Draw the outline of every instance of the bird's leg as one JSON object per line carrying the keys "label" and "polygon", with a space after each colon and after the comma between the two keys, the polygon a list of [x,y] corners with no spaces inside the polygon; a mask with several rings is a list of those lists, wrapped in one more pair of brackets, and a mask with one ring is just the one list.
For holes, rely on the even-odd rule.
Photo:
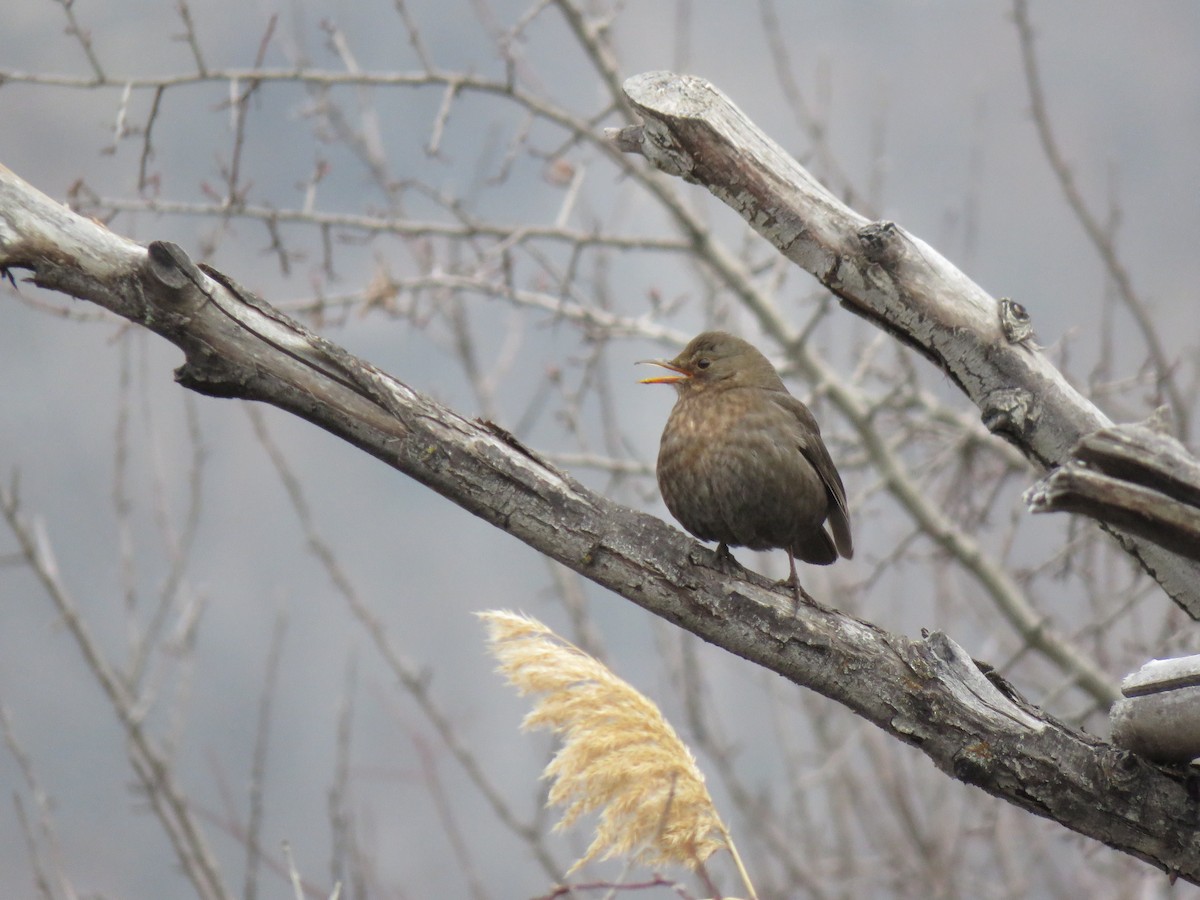
{"label": "bird's leg", "polygon": [[719,542],[715,555],[715,562],[717,569],[726,574],[732,574],[744,571],[741,565],[732,554],[725,541]]}
{"label": "bird's leg", "polygon": [[793,590],[794,604],[793,611],[794,615],[798,613],[801,602],[806,601],[813,606],[817,602],[802,588],[799,582],[793,551],[789,548],[787,549],[790,571],[789,577],[780,584],[789,587]]}

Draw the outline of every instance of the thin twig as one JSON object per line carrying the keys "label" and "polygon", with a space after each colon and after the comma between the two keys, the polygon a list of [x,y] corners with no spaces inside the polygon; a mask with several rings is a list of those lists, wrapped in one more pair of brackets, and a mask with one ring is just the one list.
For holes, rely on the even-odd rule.
{"label": "thin twig", "polygon": [[1133,318],[1143,338],[1156,374],[1156,385],[1170,405],[1177,436],[1186,441],[1190,432],[1190,406],[1183,397],[1177,384],[1174,364],[1169,360],[1145,301],[1137,292],[1104,223],[1089,207],[1059,146],[1052,127],[1034,45],[1035,38],[1026,0],[1013,0],[1013,16],[1019,41],[1025,78],[1031,105],[1032,115],[1043,151],[1070,207],[1096,250],[1123,303]]}
{"label": "thin twig", "polygon": [[52,601],[68,631],[74,638],[89,668],[106,695],[129,740],[130,761],[157,817],[170,839],[180,865],[203,900],[223,900],[231,896],[225,889],[216,862],[192,813],[187,797],[176,784],[171,769],[142,727],[136,699],[129,695],[121,679],[104,656],[74,601],[61,582],[48,540],[43,532],[25,520],[15,494],[0,486],[0,509],[33,572]]}
{"label": "thin twig", "polygon": [[318,532],[301,485],[292,472],[276,442],[272,439],[260,411],[247,406],[246,411],[251,420],[257,438],[266,451],[282,482],[289,500],[303,529],[310,548],[392,672],[433,726],[439,737],[504,825],[527,843],[533,855],[548,877],[555,880],[564,868],[554,860],[537,830],[519,821],[507,802],[485,773],[475,753],[460,740],[449,718],[438,706],[421,671],[403,658],[392,642],[382,622],[363,601],[339,562],[333,549]]}

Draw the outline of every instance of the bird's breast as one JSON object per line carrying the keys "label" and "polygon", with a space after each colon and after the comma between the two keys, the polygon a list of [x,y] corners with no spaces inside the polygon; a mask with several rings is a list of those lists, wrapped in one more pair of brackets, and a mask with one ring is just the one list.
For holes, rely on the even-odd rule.
{"label": "bird's breast", "polygon": [[732,390],[681,397],[672,411],[663,434],[657,466],[659,485],[668,508],[686,529],[698,537],[758,549],[787,546],[821,526],[826,516],[828,501],[823,483],[802,452],[806,439],[799,419],[772,400],[768,391]]}

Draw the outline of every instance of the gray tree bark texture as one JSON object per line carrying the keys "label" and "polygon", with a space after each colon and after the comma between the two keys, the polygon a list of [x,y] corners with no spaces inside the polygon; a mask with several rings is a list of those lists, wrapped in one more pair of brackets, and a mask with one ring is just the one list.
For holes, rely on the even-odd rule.
{"label": "gray tree bark texture", "polygon": [[[0,165],[0,271],[27,270],[36,285],[93,302],[175,343],[186,359],[175,374],[181,385],[204,394],[268,402],[341,437],[565,566],[708,641],[833,699],[922,752],[946,774],[1195,883],[1200,883],[1199,811],[1186,771],[1166,768],[1069,728],[1031,706],[939,632],[915,641],[815,603],[794,609],[791,593],[749,571],[729,576],[713,566],[713,553],[662,521],[591,492],[493,423],[463,417],[305,329],[218,271],[194,264],[180,248],[167,243],[136,244],[50,200]],[[652,158],[676,162],[690,178],[708,183],[853,307],[940,361],[1008,437],[1045,463],[1061,460],[1078,434],[1103,422],[1033,348],[1005,339],[996,304],[930,249],[890,227],[874,228],[839,205],[712,88],[694,80],[648,76],[631,81],[630,96],[646,118],[641,146]],[[680,112],[683,107],[735,125],[736,145],[703,120],[670,116],[655,104]],[[1174,594],[1195,600],[1196,575]],[[780,206],[776,194],[803,201],[798,208]]]}

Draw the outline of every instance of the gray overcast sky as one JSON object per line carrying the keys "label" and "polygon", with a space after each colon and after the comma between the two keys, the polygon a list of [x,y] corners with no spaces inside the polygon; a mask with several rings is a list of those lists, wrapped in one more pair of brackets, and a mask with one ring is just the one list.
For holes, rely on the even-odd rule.
{"label": "gray overcast sky", "polygon": [[[154,487],[161,483],[173,525],[186,505],[187,409],[193,409],[207,455],[201,522],[187,576],[190,591],[206,603],[192,664],[170,671],[150,720],[160,726],[180,710],[179,771],[215,818],[244,796],[268,641],[277,614],[288,619],[272,731],[264,841],[273,854],[285,838],[305,871],[322,884],[329,874],[327,797],[348,660],[357,664],[354,778],[382,885],[401,884],[395,896],[466,896],[465,883],[437,822],[422,754],[431,753],[497,898],[545,891],[545,879],[469,788],[413,704],[404,697],[318,566],[245,412],[232,402],[188,397],[170,381],[178,351],[106,319],[76,325],[4,294],[0,303],[0,479],[19,473],[22,499],[52,539],[64,577],[110,653],[123,652],[123,583],[130,581],[148,604],[167,571]],[[780,2],[780,29],[799,87],[826,124],[831,157],[858,187],[876,184],[875,211],[925,238],[993,294],[1017,298],[1031,311],[1042,343],[1066,351],[1071,373],[1082,380],[1104,352],[1098,336],[1104,279],[1079,225],[1068,212],[1036,142],[1009,5],[1002,2]],[[423,671],[469,745],[487,748],[486,764],[524,815],[533,809],[546,742],[516,732],[526,706],[494,677],[472,609],[512,606],[567,627],[546,566],[535,552],[307,424],[263,412],[306,490],[320,528],[402,652]],[[1152,303],[1171,357],[1195,352],[1200,114],[1200,6],[1191,2],[1054,2],[1031,4],[1051,113],[1081,188],[1096,205],[1119,204],[1121,248],[1138,288]],[[116,897],[187,896],[165,840],[133,792],[120,731],[63,627],[26,570],[0,568],[0,697],[55,804],[66,869],[82,894]],[[564,198],[539,161],[522,155],[505,184],[487,184],[521,122],[509,106],[467,96],[452,111],[439,158],[424,152],[443,96],[434,88],[369,91],[381,114],[379,133],[396,176],[473,196],[478,214],[499,222],[552,223]],[[817,162],[779,87],[757,4],[628,4],[613,24],[622,75],[672,67],[709,78],[802,162]],[[104,198],[136,197],[140,141],[109,149],[122,92],[0,83],[0,162],[55,198],[80,180]],[[415,56],[391,3],[212,0],[192,8],[208,67],[250,67],[272,16],[278,16],[264,65],[340,68],[320,23],[336,23],[364,71],[416,71]],[[283,274],[262,225],[144,214],[118,215],[111,227],[138,240],[170,238],[213,264],[276,303],[360,289],[382,258],[403,275],[413,258],[399,245],[339,246],[336,280],[321,269],[319,236],[297,229],[287,235],[308,253]],[[295,209],[317,160],[333,162],[315,197],[318,210],[351,213],[381,209],[378,191],[346,151],[314,135],[313,95],[282,83],[260,87],[249,114],[243,163],[253,202]],[[209,84],[168,91],[156,127],[152,165],[163,201],[205,201],[232,146],[226,86]],[[195,70],[173,3],[76,0],[73,8],[111,79]],[[410,384],[473,416],[481,411],[443,329],[416,330],[385,318],[351,315],[344,326],[317,329]],[[497,386],[495,416],[513,427],[554,370],[574,372],[586,342],[546,317],[513,330],[513,311],[481,301],[475,320],[490,360],[508,333],[520,334],[518,363]],[[24,0],[7,8],[0,34],[0,70],[83,76],[91,71],[56,2]],[[602,91],[553,8],[530,27],[518,75],[566,107],[598,112]],[[593,617],[607,640],[615,667],[673,711],[670,679],[651,663],[674,636],[627,603],[589,588]],[[436,65],[490,75],[501,72],[473,2],[408,4]],[[629,458],[651,462],[670,396],[635,387],[633,360],[669,349],[634,340],[614,343],[608,356]],[[667,235],[661,216],[627,193],[613,167],[586,146],[569,156],[586,173],[577,224]],[[670,299],[697,292],[696,281],[647,254],[627,254],[605,276],[618,311],[640,315],[651,291]],[[113,513],[114,437],[122,378],[130,379],[132,530],[120,534]],[[8,790],[0,816],[0,895],[29,896],[33,878]],[[927,601],[896,606],[881,585],[856,613],[908,634],[939,623]],[[763,689],[757,673],[718,657],[712,704],[734,708]],[[579,449],[559,418],[546,413],[523,436],[545,453]],[[1122,318],[1114,369],[1132,375],[1144,349]],[[664,512],[650,479],[615,487],[622,501]],[[955,623],[955,635],[986,658],[991,630],[986,620]],[[239,884],[242,850],[214,827],[215,844],[231,884]],[[855,540],[867,560],[886,556],[897,534],[867,529]],[[836,320],[828,356],[850,367],[848,337],[859,325]],[[736,245],[742,225],[730,211],[712,206],[711,227]],[[786,299],[800,324],[813,284],[793,276]],[[526,4],[490,4],[494,26],[508,29]],[[707,323],[695,304],[669,323],[686,335]],[[24,300],[92,312],[21,285]],[[0,754],[0,786],[20,783],[13,757]],[[145,121],[151,96],[135,92],[128,119]],[[535,146],[553,151],[563,136],[534,133]],[[1149,411],[1127,401],[1113,415],[1137,419]],[[555,845],[565,861],[580,848],[577,835]],[[752,747],[741,764],[772,770]],[[122,545],[134,551],[132,575],[122,574]],[[782,575],[783,558],[751,563]],[[605,487],[606,476],[580,472],[591,485]],[[425,216],[419,194],[405,211]]]}

